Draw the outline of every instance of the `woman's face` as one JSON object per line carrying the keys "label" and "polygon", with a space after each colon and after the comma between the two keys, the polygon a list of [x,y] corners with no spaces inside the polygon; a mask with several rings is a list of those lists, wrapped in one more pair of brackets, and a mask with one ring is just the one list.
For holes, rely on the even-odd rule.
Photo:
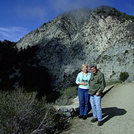
{"label": "woman's face", "polygon": [[87,71],[88,73],[88,67],[87,66],[83,66],[82,71],[86,73]]}

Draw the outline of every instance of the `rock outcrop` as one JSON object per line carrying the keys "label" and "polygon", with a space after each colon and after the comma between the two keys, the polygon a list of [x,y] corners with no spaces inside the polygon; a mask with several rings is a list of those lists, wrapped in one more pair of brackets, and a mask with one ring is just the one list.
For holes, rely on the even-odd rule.
{"label": "rock outcrop", "polygon": [[128,72],[129,76],[128,81],[132,81],[134,78],[134,16],[130,16],[122,13],[113,8],[106,6],[102,6],[91,10],[87,8],[72,11],[62,14],[51,21],[42,25],[42,26],[23,37],[17,44],[17,47],[20,52],[23,49],[27,49],[28,47],[37,46],[40,48],[36,53],[35,58],[39,59],[39,65],[48,68],[50,73],[53,78],[53,84],[52,82],[53,87],[59,90],[75,84],[75,79],[77,74],[80,70],[83,63],[90,65],[92,63],[96,63],[101,70],[105,75],[106,81],[114,80],[118,80],[120,72]]}

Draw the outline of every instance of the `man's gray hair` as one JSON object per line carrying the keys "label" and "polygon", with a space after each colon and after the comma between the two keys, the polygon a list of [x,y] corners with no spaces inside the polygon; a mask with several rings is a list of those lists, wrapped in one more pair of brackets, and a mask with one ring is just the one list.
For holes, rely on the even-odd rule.
{"label": "man's gray hair", "polygon": [[97,68],[97,65],[96,64],[92,64],[91,66],[90,64],[90,68],[94,67]]}

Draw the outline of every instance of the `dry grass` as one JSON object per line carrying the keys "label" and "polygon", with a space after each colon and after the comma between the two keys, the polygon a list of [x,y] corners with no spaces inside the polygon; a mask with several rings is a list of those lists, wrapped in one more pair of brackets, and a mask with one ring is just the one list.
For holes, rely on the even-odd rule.
{"label": "dry grass", "polygon": [[56,112],[52,104],[47,104],[45,100],[45,96],[41,101],[39,101],[35,99],[36,93],[34,92],[31,93],[25,92],[21,89],[19,89],[17,90],[12,92],[6,91],[0,91],[0,99],[1,97],[0,106],[0,133],[3,134],[7,133],[8,134],[31,134],[45,134],[43,133],[55,134],[60,132],[68,126],[68,118],[63,115]]}

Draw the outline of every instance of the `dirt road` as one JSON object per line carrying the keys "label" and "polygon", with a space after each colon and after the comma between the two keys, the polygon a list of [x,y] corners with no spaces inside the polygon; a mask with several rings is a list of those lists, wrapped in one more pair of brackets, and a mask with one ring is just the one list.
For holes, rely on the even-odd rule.
{"label": "dirt road", "polygon": [[[97,126],[97,122],[93,123],[90,121],[92,117],[90,116],[85,120],[81,119],[78,119],[78,117],[75,117],[72,121],[72,126],[67,130],[61,133],[64,134],[134,134],[134,83],[122,83],[124,84],[120,84],[114,85],[114,86],[110,91],[106,93],[102,100],[103,118],[104,122],[103,126]],[[90,113],[93,111],[91,111],[90,110],[89,115],[93,115]]]}

